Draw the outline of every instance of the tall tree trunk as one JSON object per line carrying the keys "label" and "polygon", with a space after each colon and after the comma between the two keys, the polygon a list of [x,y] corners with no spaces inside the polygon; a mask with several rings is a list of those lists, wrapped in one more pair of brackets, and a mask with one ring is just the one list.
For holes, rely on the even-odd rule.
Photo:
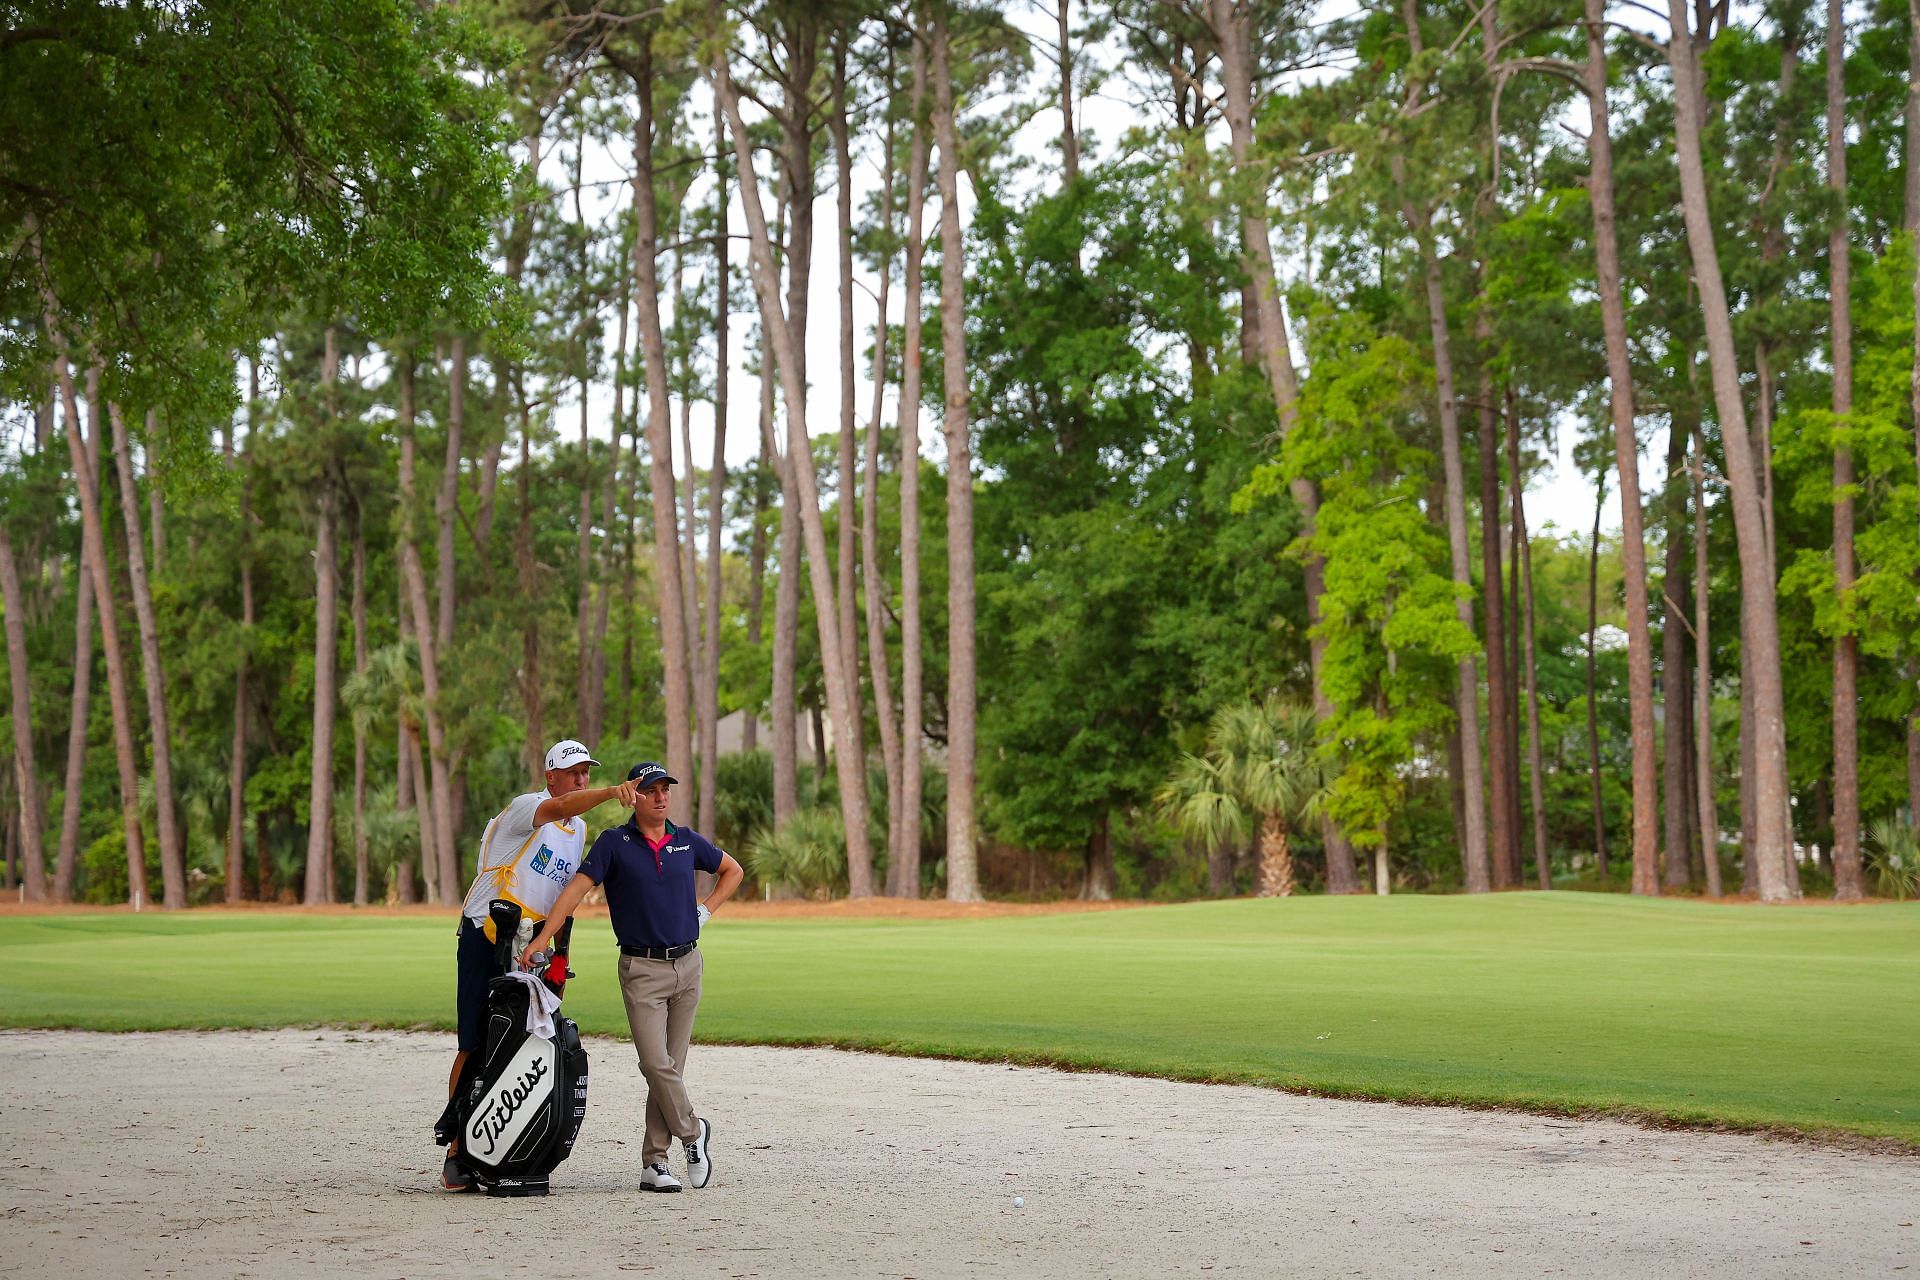
{"label": "tall tree trunk", "polygon": [[[422,869],[431,903],[451,902],[460,889],[451,817],[451,783],[438,673],[438,650],[423,570],[414,534],[415,450],[414,364],[410,355],[396,351],[400,392],[398,415],[400,436],[399,483],[400,487],[398,547],[402,581],[409,601],[412,636],[418,647],[422,679],[423,707],[431,763],[429,771],[416,758],[414,775],[420,796]],[[413,747],[418,750],[418,733],[413,734]]]}
{"label": "tall tree trunk", "polygon": [[[679,545],[684,619],[689,655],[689,694],[692,717],[690,744],[697,744],[705,735],[697,694],[703,683],[707,657],[700,630],[700,584],[697,557],[697,513],[699,496],[691,433],[691,412],[697,383],[691,346],[683,351],[684,391],[680,398],[680,452],[685,460],[685,481],[676,491],[684,496],[684,508],[676,508],[676,519],[683,520]],[[683,251],[677,247],[674,251],[674,314],[682,314],[683,278]],[[696,805],[709,789],[707,779],[696,777],[691,791]],[[690,745],[688,764],[692,766],[697,745]],[[689,807],[689,821],[695,810]]]}
{"label": "tall tree trunk", "polygon": [[316,607],[315,671],[307,862],[302,901],[309,904],[332,901],[333,801],[333,735],[337,706],[337,615],[338,611],[337,498],[329,482],[323,481],[316,496]]}
{"label": "tall tree trunk", "polygon": [[[368,905],[369,845],[366,821],[368,738],[364,717],[354,716],[354,789],[353,800],[354,878],[353,905]],[[365,589],[366,567],[366,543],[363,507],[354,501],[354,543],[352,553],[351,606],[356,676],[365,677],[369,664]]]}
{"label": "tall tree trunk", "polygon": [[1256,894],[1260,897],[1290,897],[1294,888],[1294,874],[1288,825],[1283,814],[1275,812],[1262,815],[1259,842],[1259,868]]}
{"label": "tall tree trunk", "polygon": [[1840,599],[1843,632],[1836,638],[1833,659],[1833,751],[1834,835],[1833,852],[1834,898],[1844,902],[1862,897],[1858,746],[1858,642],[1850,624],[1850,597],[1855,583],[1853,465],[1848,433],[1853,394],[1850,294],[1850,232],[1845,137],[1845,26],[1842,0],[1828,0],[1826,90],[1828,188],[1833,192],[1836,205],[1829,230],[1831,407],[1840,436],[1833,456],[1833,545],[1835,589]]}
{"label": "tall tree trunk", "polygon": [[540,628],[533,605],[539,591],[538,571],[533,544],[531,480],[531,406],[525,394],[521,371],[515,370],[514,377],[520,424],[520,454],[517,472],[518,516],[513,543],[519,591],[524,606],[521,627],[522,653],[519,678],[523,719],[522,770],[535,775],[540,773],[547,736],[544,728]]}
{"label": "tall tree trunk", "polygon": [[[109,401],[108,414],[114,436],[114,450],[126,540],[127,564],[141,647],[142,667],[149,715],[157,832],[160,846],[164,905],[169,911],[186,907],[184,843],[177,819],[173,784],[169,711],[156,620],[142,546],[141,520],[132,464],[130,441],[121,409]],[[150,413],[147,425],[151,433],[155,421]]]}
{"label": "tall tree trunk", "polygon": [[1062,116],[1062,153],[1065,184],[1070,186],[1079,178],[1080,151],[1074,117],[1072,73],[1073,61],[1069,20],[1070,0],[1057,0],[1058,64],[1060,83],[1060,104]]}
{"label": "tall tree trunk", "polygon": [[473,541],[483,564],[488,562],[495,509],[499,467],[506,442],[504,427],[502,434],[488,441],[483,447],[475,489],[475,509]]}
{"label": "tall tree trunk", "polygon": [[[1795,114],[1795,81],[1809,0],[1790,0],[1772,12],[1781,49],[1772,116],[1773,138],[1766,183],[1759,202],[1760,256],[1767,277],[1777,272],[1789,249],[1783,208],[1785,179],[1791,159]],[[1777,396],[1769,342],[1764,330],[1755,343],[1756,409],[1752,455],[1760,480],[1763,544],[1767,574],[1773,580],[1777,566],[1771,445]],[[1758,731],[1753,711],[1751,651],[1743,644],[1741,650],[1742,710],[1740,726],[1743,875],[1745,892],[1759,893],[1758,843],[1754,734]],[[1761,303],[1777,305],[1777,287],[1762,294]],[[1783,809],[1781,817],[1791,840],[1791,816]],[[1704,30],[1693,37],[1696,50],[1704,41]],[[1691,378],[1695,366],[1689,348],[1687,366]]]}
{"label": "tall tree trunk", "polygon": [[[1759,892],[1758,839],[1755,822],[1758,811],[1755,795],[1754,736],[1756,730],[1753,708],[1751,651],[1743,645],[1740,651],[1741,708],[1739,731],[1741,798],[1741,844],[1743,852],[1743,891],[1757,896]],[[1775,394],[1766,341],[1762,339],[1755,348],[1757,424],[1760,440],[1770,438]],[[1771,227],[1763,240],[1763,260],[1776,240],[1780,245],[1779,253],[1784,254],[1784,232]],[[1764,465],[1765,449],[1756,449],[1756,466]],[[1771,536],[1767,538],[1769,564],[1771,560]],[[1783,81],[1790,74],[1783,71]]]}
{"label": "tall tree trunk", "polygon": [[[885,635],[884,606],[889,590],[879,551],[878,531],[879,495],[879,460],[884,393],[887,380],[887,318],[892,262],[890,249],[883,249],[880,260],[871,377],[873,392],[861,486],[861,573],[865,591],[868,662],[886,782],[888,875],[884,891],[890,896],[908,896],[907,889],[917,890],[917,878],[911,887],[902,878],[901,809],[902,777],[900,730],[893,699]],[[890,243],[893,233],[895,185],[895,129],[893,113],[885,113],[880,214],[883,243]],[[895,91],[895,69],[890,50],[885,85],[890,100]]]}
{"label": "tall tree trunk", "polygon": [[[771,357],[762,340],[760,352],[760,406],[758,418],[761,448],[753,475],[753,512],[750,538],[747,607],[747,635],[749,647],[757,652],[763,637],[765,571],[767,555],[766,503],[765,478],[771,466],[770,454],[772,435],[771,415],[772,379],[768,363]],[[751,752],[758,748],[759,708],[750,708],[743,727],[742,744],[744,750]]]}
{"label": "tall tree trunk", "polygon": [[[252,572],[252,551],[250,498],[250,467],[243,456],[236,463],[243,468],[240,486],[238,534],[238,551],[241,591],[241,635],[234,682],[232,742],[229,765],[228,818],[226,836],[226,901],[231,905],[244,899],[245,788],[247,773],[248,710],[250,658],[255,618]],[[259,396],[257,358],[249,357],[248,451],[252,451],[255,409]],[[229,466],[236,465],[229,454]]]}
{"label": "tall tree trunk", "polygon": [[798,624],[802,553],[798,495],[791,468],[781,465],[778,447],[772,437],[772,419],[766,419],[768,437],[763,450],[780,476],[781,501],[777,549],[779,575],[776,581],[771,683],[771,724],[774,785],[774,815],[776,830],[798,812],[798,753],[799,747],[797,686]]}
{"label": "tall tree trunk", "polygon": [[[420,743],[420,718],[407,699],[400,700],[396,728],[396,810],[403,814],[412,809],[419,852],[419,873],[429,903],[441,900],[437,889],[436,842],[428,780]],[[399,568],[396,605],[398,643],[403,649],[417,645],[412,585],[404,565],[400,532],[411,532],[411,518],[403,514],[396,529],[395,560]],[[413,859],[404,856],[397,861],[393,880],[389,882],[388,900],[410,904],[416,901]],[[411,377],[412,359],[399,352],[393,353],[397,368]],[[411,411],[411,388],[402,383],[407,395],[405,407]],[[403,494],[402,512],[412,507]],[[404,451],[410,431],[400,436]],[[415,568],[419,567],[417,546],[414,552]]]}
{"label": "tall tree trunk", "polygon": [[[775,824],[779,826],[799,808],[798,771],[800,743],[800,714],[797,696],[798,618],[802,577],[802,544],[797,483],[792,468],[784,463],[775,433],[774,395],[780,374],[779,357],[770,350],[762,375],[769,380],[764,451],[778,478],[781,500],[777,553],[780,577],[776,580],[772,678],[771,682]],[[795,208],[797,182],[811,205],[810,169],[796,178],[790,167],[791,152],[781,152],[783,194],[778,203],[778,238],[786,247],[781,259],[788,271],[787,294],[789,311],[805,315],[810,257],[810,219]],[[802,340],[796,357],[804,362],[806,344]],[[810,143],[802,151],[811,156]]]}
{"label": "tall tree trunk", "polygon": [[19,807],[25,900],[39,903],[47,898],[46,869],[44,851],[45,819],[33,740],[31,681],[28,663],[25,604],[15,554],[4,520],[0,520],[0,606],[4,606],[4,630],[9,669],[14,770]]}
{"label": "tall tree trunk", "polygon": [[583,376],[579,381],[581,463],[578,519],[579,529],[576,553],[578,584],[576,608],[576,676],[575,711],[578,720],[571,733],[593,740],[587,729],[587,709],[593,698],[597,673],[594,655],[593,620],[593,527],[592,510],[594,493],[588,415],[589,381]]}
{"label": "tall tree trunk", "polygon": [[[1437,406],[1441,427],[1444,500],[1452,579],[1456,587],[1456,617],[1470,633],[1473,629],[1470,558],[1461,447],[1448,321],[1437,253],[1433,241],[1430,209],[1415,204],[1406,196],[1405,157],[1395,153],[1388,161],[1406,224],[1420,245],[1437,385]],[[1481,767],[1477,665],[1470,653],[1457,660],[1454,703],[1461,740],[1466,823],[1461,842],[1466,891],[1487,892],[1492,886],[1493,866],[1489,854],[1485,790]],[[1402,15],[1412,53],[1417,60],[1425,49],[1419,27],[1417,0],[1402,0]],[[1417,77],[1409,85],[1405,102],[1411,108],[1425,89]],[[1490,703],[1491,714],[1498,714],[1498,703]]]}
{"label": "tall tree trunk", "polygon": [[[1242,263],[1250,282],[1259,355],[1283,437],[1291,433],[1298,420],[1298,387],[1284,315],[1281,309],[1268,225],[1264,182],[1255,186],[1253,60],[1249,12],[1232,0],[1209,0],[1208,16],[1218,47],[1231,152],[1237,182],[1248,188],[1239,193]],[[1310,554],[1304,567],[1310,660],[1316,715],[1323,723],[1335,710],[1322,682],[1324,642],[1318,635],[1324,566],[1319,556]],[[1351,892],[1356,887],[1350,840],[1334,823],[1323,823],[1330,892]],[[1312,480],[1303,477],[1290,481],[1289,492],[1310,534],[1317,516],[1318,492]],[[1484,852],[1484,838],[1470,838],[1469,845]],[[1473,767],[1477,773],[1477,722]],[[1475,883],[1475,872],[1468,870],[1469,887]]]}
{"label": "tall tree trunk", "polygon": [[724,581],[722,540],[726,475],[725,440],[729,395],[730,359],[728,337],[730,268],[729,256],[727,176],[724,122],[716,116],[716,216],[715,251],[717,288],[715,321],[716,351],[714,394],[714,436],[708,495],[707,593],[705,600],[705,650],[699,694],[699,758],[702,783],[697,828],[710,833],[717,819],[718,724],[719,720],[718,671],[721,655],[721,607]]}
{"label": "tall tree trunk", "polygon": [[[1521,561],[1519,431],[1510,385],[1507,389],[1506,445],[1508,458],[1507,577],[1505,596],[1498,607],[1507,650],[1501,678],[1493,675],[1495,618],[1486,619],[1489,644],[1488,697],[1490,726],[1503,721],[1506,770],[1493,769],[1491,836],[1494,880],[1516,887],[1522,883],[1520,777],[1521,594],[1519,577]],[[1500,38],[1498,5],[1486,4],[1478,12],[1483,64],[1492,83],[1487,176],[1475,196],[1473,218],[1484,227],[1496,223],[1502,167],[1499,110],[1506,79],[1511,73],[1499,65]],[[1481,353],[1479,410],[1483,449],[1489,437],[1498,440],[1500,415],[1487,363],[1494,346],[1491,303],[1485,302],[1475,310],[1476,341]],[[1488,528],[1496,550],[1500,544],[1498,467],[1495,463],[1491,491],[1497,509]],[[1492,573],[1498,578],[1500,563],[1497,553],[1492,562]],[[1484,278],[1484,263],[1477,273]]]}
{"label": "tall tree trunk", "polygon": [[[462,888],[458,881],[445,881],[443,870],[436,865],[435,859],[422,855],[421,869],[427,901],[435,904],[456,905],[460,900]],[[433,802],[429,792],[416,786],[421,838],[425,842],[432,832],[435,839],[442,824],[442,813]],[[411,775],[417,780],[424,777],[418,726],[408,725],[406,733]],[[443,891],[442,883],[452,886]]]}
{"label": "tall tree trunk", "polygon": [[44,371],[44,398],[36,397],[34,437],[35,451],[40,454],[46,453],[52,446],[58,404],[58,377],[51,362]]}
{"label": "tall tree trunk", "polygon": [[1586,683],[1589,762],[1593,833],[1597,869],[1603,886],[1609,878],[1606,817],[1603,796],[1596,698],[1596,648],[1599,541],[1605,498],[1605,470],[1597,469],[1595,512],[1589,555]]}
{"label": "tall tree trunk", "polygon": [[[60,837],[52,893],[54,901],[71,902],[77,877],[79,834],[93,671],[94,592],[87,541],[92,533],[83,528],[82,564],[76,575],[76,609],[72,691]],[[97,418],[87,434],[86,454],[96,490],[98,485],[100,440],[97,417],[97,399],[90,398],[90,410]],[[75,406],[69,398],[62,412],[73,414]]]}
{"label": "tall tree trunk", "polygon": [[1621,286],[1607,84],[1605,0],[1584,0],[1587,53],[1585,80],[1589,111],[1590,199],[1594,229],[1598,291],[1600,297],[1622,522],[1623,583],[1627,616],[1632,797],[1632,848],[1633,888],[1636,893],[1657,893],[1658,796],[1651,637],[1632,372]]}
{"label": "tall tree trunk", "polygon": [[[396,733],[396,814],[404,816],[412,809],[418,821],[421,813],[414,797],[412,756],[408,748],[409,727],[403,712]],[[396,858],[387,882],[385,901],[390,905],[411,905],[417,901],[414,882],[414,858],[402,851]],[[406,643],[404,628],[408,607],[403,597],[398,603],[397,617],[402,626],[402,644]],[[425,834],[425,825],[415,828]]]}
{"label": "tall tree trunk", "polygon": [[633,687],[635,654],[637,557],[640,544],[638,483],[642,449],[641,442],[643,429],[636,404],[631,427],[633,461],[628,470],[622,556],[622,599],[623,603],[622,652],[618,681],[621,733],[622,738],[632,737]]}
{"label": "tall tree trunk", "polygon": [[[1453,580],[1457,587],[1456,615],[1463,626],[1472,629],[1471,578],[1464,500],[1464,480],[1446,307],[1439,268],[1425,216],[1409,205],[1404,210],[1422,244],[1431,335],[1437,378],[1437,399],[1442,431],[1442,454],[1447,531]],[[1489,855],[1487,811],[1480,756],[1477,664],[1469,653],[1456,662],[1455,711],[1461,739],[1466,823],[1462,851],[1467,892],[1486,892],[1495,885],[1494,876],[1501,863]],[[1490,715],[1500,715],[1498,702],[1491,702]]]}
{"label": "tall tree trunk", "polygon": [[[333,735],[337,710],[338,580],[337,528],[339,495],[331,471],[332,458],[325,458],[315,490],[316,520],[315,554],[316,588],[316,622],[314,695],[308,841],[303,901],[310,904],[329,902],[333,899]],[[337,429],[338,334],[334,325],[326,329],[321,381],[329,430]]]}
{"label": "tall tree trunk", "polygon": [[593,623],[593,499],[595,490],[589,427],[590,358],[587,349],[593,310],[590,299],[588,250],[592,237],[584,213],[584,185],[582,178],[587,125],[583,116],[576,139],[572,169],[575,230],[578,236],[575,267],[580,291],[578,325],[580,365],[578,378],[580,455],[577,545],[576,658],[575,722],[569,734],[594,744],[595,736],[587,729],[592,719],[588,710],[598,686]]}
{"label": "tall tree trunk", "polygon": [[978,875],[975,821],[976,716],[977,712],[975,562],[968,375],[964,343],[964,258],[957,191],[959,166],[946,11],[942,5],[934,7],[931,56],[934,87],[933,127],[939,152],[938,185],[941,198],[941,315],[947,471],[948,583],[947,897],[954,901],[975,901],[982,897]]}
{"label": "tall tree trunk", "polygon": [[[129,899],[137,911],[148,899],[143,835],[138,808],[138,779],[130,703],[113,590],[106,555],[104,519],[98,485],[99,471],[80,435],[76,396],[64,344],[49,314],[48,325],[60,347],[59,374],[69,448],[81,501],[83,532],[83,552],[93,584],[100,621],[102,648],[107,668],[109,697],[114,727],[119,788],[129,880]],[[101,428],[98,413],[100,398],[98,367],[87,375],[91,433],[97,442]]]}
{"label": "tall tree trunk", "polygon": [[[633,133],[635,217],[634,274],[640,342],[648,401],[647,438],[650,455],[649,481],[665,682],[666,717],[665,736],[669,768],[686,768],[692,759],[692,661],[680,571],[668,382],[669,376],[659,305],[659,282],[656,264],[658,225],[653,151],[655,123],[652,35],[649,30],[640,36],[635,86],[638,106]],[[677,824],[689,823],[691,807],[687,788],[674,792],[669,815]]]}
{"label": "tall tree trunk", "polygon": [[1742,574],[1742,645],[1751,650],[1754,687],[1756,826],[1761,898],[1779,902],[1799,896],[1787,815],[1788,780],[1785,749],[1785,722],[1776,590],[1768,559],[1760,479],[1752,455],[1725,291],[1720,272],[1706,186],[1697,85],[1699,70],[1689,38],[1684,0],[1668,0],[1673,29],[1667,48],[1675,82],[1676,139],[1684,215],[1706,330],[1716,406],[1722,430]]}
{"label": "tall tree trunk", "polygon": [[1694,505],[1695,644],[1694,719],[1695,758],[1694,779],[1696,792],[1697,820],[1708,895],[1716,899],[1723,895],[1719,855],[1720,835],[1714,787],[1711,709],[1712,677],[1709,617],[1708,528],[1705,506],[1704,441],[1698,421],[1694,425],[1691,471]]}
{"label": "tall tree trunk", "polygon": [[1537,887],[1544,892],[1551,888],[1550,854],[1547,841],[1544,789],[1544,767],[1537,674],[1535,627],[1536,618],[1529,533],[1525,514],[1525,481],[1520,450],[1520,427],[1512,387],[1506,389],[1507,423],[1507,453],[1512,509],[1511,524],[1515,559],[1521,582],[1520,633],[1527,728],[1527,747],[1532,851]]}
{"label": "tall tree trunk", "polygon": [[154,473],[153,461],[151,453],[154,434],[151,430],[155,415],[149,410],[148,421],[150,432],[147,439],[146,476],[148,483],[147,501],[148,509],[148,525],[151,542],[151,574],[156,578],[164,573],[165,550],[164,509],[158,478]]}
{"label": "tall tree trunk", "polygon": [[[788,309],[783,310],[777,287],[777,270],[757,180],[753,180],[750,142],[729,75],[724,47],[716,53],[712,71],[716,95],[728,118],[747,219],[763,327],[772,340],[788,415],[788,456],[783,466],[795,477],[809,568],[828,709],[842,742],[835,754],[849,870],[849,894],[858,897],[872,894],[872,861],[866,821],[864,762],[848,749],[847,727],[853,724],[852,701],[845,680],[847,668],[839,643],[835,587],[820,512],[818,485],[807,433],[805,374],[796,352],[805,331]],[[796,184],[794,204],[794,271],[808,238],[802,231],[801,193]],[[790,157],[789,175],[797,179],[805,157]]]}
{"label": "tall tree trunk", "polygon": [[[456,577],[455,527],[459,511],[458,483],[464,447],[465,393],[470,370],[465,336],[457,334],[452,338],[448,390],[447,438],[439,489],[434,502],[437,522],[436,564],[437,582],[437,621],[433,639],[436,656],[451,654],[455,621]],[[435,803],[442,802],[444,795],[436,786]]]}
{"label": "tall tree trunk", "polygon": [[1684,413],[1674,412],[1666,456],[1667,475],[1663,488],[1665,548],[1662,656],[1664,714],[1662,729],[1664,813],[1662,884],[1665,889],[1685,889],[1689,881],[1691,815],[1694,808],[1692,789],[1688,786],[1688,762],[1691,756],[1690,693],[1686,628],[1688,608],[1685,461],[1691,430]]}
{"label": "tall tree trunk", "polygon": [[860,635],[855,582],[856,508],[855,347],[853,281],[854,237],[852,215],[853,176],[846,94],[847,37],[844,33],[834,41],[833,107],[828,117],[836,163],[836,204],[839,257],[839,332],[840,428],[838,444],[837,598],[844,685],[847,691],[848,720],[835,723],[836,752],[852,755],[859,767],[863,813],[867,804],[865,722],[860,673]]}
{"label": "tall tree trunk", "polygon": [[[1920,0],[1908,0],[1909,49],[1909,80],[1905,111],[1906,143],[1904,225],[1907,235],[1916,242],[1916,266],[1913,283],[1913,306],[1917,332],[1920,336]],[[1907,763],[1909,820],[1920,823],[1920,700],[1915,701],[1907,717]],[[1920,425],[1920,337],[1916,338],[1910,382],[1910,406],[1916,423]],[[1920,473],[1920,429],[1916,430],[1914,441],[1916,473]],[[1909,690],[1920,685],[1920,680],[1911,679],[1914,671],[1910,666]]]}
{"label": "tall tree trunk", "polygon": [[897,896],[919,897],[922,826],[924,677],[921,599],[921,525],[919,507],[920,422],[923,366],[923,305],[924,221],[929,133],[926,106],[927,46],[917,31],[912,40],[911,134],[907,176],[906,238],[904,243],[902,375],[899,405],[899,473],[901,609],[901,781],[894,799],[899,813],[899,868],[892,885]]}
{"label": "tall tree trunk", "polygon": [[248,697],[248,664],[253,643],[253,568],[248,547],[248,482],[240,483],[240,660],[234,664],[234,733],[227,761],[227,903],[246,901],[246,736],[246,701]]}
{"label": "tall tree trunk", "polygon": [[1520,650],[1523,625],[1521,614],[1520,553],[1515,536],[1518,527],[1517,488],[1509,484],[1506,546],[1508,619],[1507,626],[1509,680],[1505,705],[1514,769],[1508,790],[1511,798],[1507,820],[1514,833],[1512,847],[1514,860],[1509,870],[1516,887],[1525,881],[1520,858],[1520,834],[1524,817],[1520,800],[1521,713],[1523,657]]}
{"label": "tall tree trunk", "polygon": [[[609,664],[606,645],[614,586],[611,552],[619,522],[617,512],[623,453],[622,439],[625,428],[625,373],[631,297],[631,260],[623,258],[620,271],[619,320],[615,354],[614,395],[607,482],[602,495],[602,528],[598,556],[600,583],[592,639],[596,660],[591,697],[581,709],[582,729],[590,746],[599,744],[606,731],[606,689]],[[630,690],[623,679],[622,702]],[[638,465],[637,452],[629,471]],[[719,422],[717,430],[724,431],[724,421]]]}
{"label": "tall tree trunk", "polygon": [[1743,647],[1740,654],[1741,704],[1741,729],[1738,742],[1740,757],[1740,788],[1742,867],[1742,894],[1758,897],[1761,891],[1757,838],[1752,834],[1756,829],[1758,807],[1754,785],[1755,764],[1754,749],[1754,736],[1750,726],[1753,712],[1752,671],[1751,654]]}
{"label": "tall tree trunk", "polygon": [[[1488,709],[1489,836],[1492,884],[1494,888],[1513,888],[1518,881],[1518,832],[1511,819],[1517,802],[1515,744],[1507,709],[1513,674],[1508,665],[1507,613],[1501,551],[1500,420],[1490,371],[1483,366],[1479,374],[1478,419],[1480,435],[1478,449],[1482,549],[1484,644],[1487,665]],[[1475,328],[1483,344],[1491,342],[1491,327],[1483,307]]]}

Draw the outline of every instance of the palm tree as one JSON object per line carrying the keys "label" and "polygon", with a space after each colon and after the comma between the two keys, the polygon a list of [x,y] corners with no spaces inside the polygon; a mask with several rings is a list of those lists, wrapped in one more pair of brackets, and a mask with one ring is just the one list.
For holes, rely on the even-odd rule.
{"label": "palm tree", "polygon": [[1290,838],[1293,822],[1317,818],[1330,781],[1330,770],[1317,751],[1313,710],[1270,696],[1262,701],[1230,704],[1217,710],[1209,726],[1202,755],[1184,754],[1156,798],[1162,813],[1188,837],[1213,850],[1247,838],[1257,819],[1259,831],[1257,896],[1291,896],[1294,883]]}

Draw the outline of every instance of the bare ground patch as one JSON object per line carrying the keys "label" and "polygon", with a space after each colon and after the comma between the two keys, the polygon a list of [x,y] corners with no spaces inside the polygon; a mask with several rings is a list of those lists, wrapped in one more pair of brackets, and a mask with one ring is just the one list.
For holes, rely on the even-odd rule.
{"label": "bare ground patch", "polygon": [[1615,1122],[1307,1098],[1262,1089],[840,1052],[696,1045],[691,1066],[696,1102],[715,1124],[715,1184],[703,1192],[657,1197],[638,1191],[638,1118],[645,1093],[626,1044],[595,1038],[590,1110],[579,1146],[545,1201],[498,1201],[437,1191],[438,1152],[427,1136],[451,1055],[446,1035],[312,1030],[197,1034],[0,1033],[0,1195],[10,1275],[368,1276],[655,1273],[678,1276],[1080,1276],[1149,1274],[1726,1276],[1894,1274],[1918,1262],[1912,1160],[1724,1134],[1666,1132]]}

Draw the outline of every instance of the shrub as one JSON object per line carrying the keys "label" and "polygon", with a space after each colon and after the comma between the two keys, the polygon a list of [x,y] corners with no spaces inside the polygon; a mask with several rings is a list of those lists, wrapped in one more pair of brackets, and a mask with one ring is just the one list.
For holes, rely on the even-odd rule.
{"label": "shrub", "polygon": [[1920,829],[1911,823],[1889,818],[1870,825],[1865,853],[1866,868],[1877,896],[1903,901],[1920,891]]}
{"label": "shrub", "polygon": [[829,898],[847,887],[846,835],[836,808],[814,807],[801,810],[777,831],[765,826],[756,830],[746,843],[744,859],[746,869],[762,884],[787,886],[809,897]]}

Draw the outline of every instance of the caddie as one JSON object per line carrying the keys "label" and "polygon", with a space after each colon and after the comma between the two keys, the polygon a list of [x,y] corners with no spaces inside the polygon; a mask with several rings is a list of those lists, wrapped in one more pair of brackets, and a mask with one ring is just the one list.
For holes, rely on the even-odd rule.
{"label": "caddie", "polygon": [[[545,789],[516,796],[487,826],[482,838],[477,875],[466,897],[458,933],[457,964],[457,1015],[458,1049],[449,1080],[449,1097],[454,1094],[471,1055],[484,1047],[485,1006],[490,982],[498,974],[490,902],[501,898],[520,906],[525,920],[544,923],[549,937],[577,904],[577,897],[554,917],[556,903],[581,866],[585,844],[584,813],[611,799],[631,808],[637,790],[631,781],[596,788],[588,786],[591,768],[599,764],[582,743],[568,738],[555,743],[545,755]],[[474,1189],[473,1177],[453,1159],[459,1144],[456,1136],[443,1166],[442,1184],[448,1191],[465,1192]]]}

